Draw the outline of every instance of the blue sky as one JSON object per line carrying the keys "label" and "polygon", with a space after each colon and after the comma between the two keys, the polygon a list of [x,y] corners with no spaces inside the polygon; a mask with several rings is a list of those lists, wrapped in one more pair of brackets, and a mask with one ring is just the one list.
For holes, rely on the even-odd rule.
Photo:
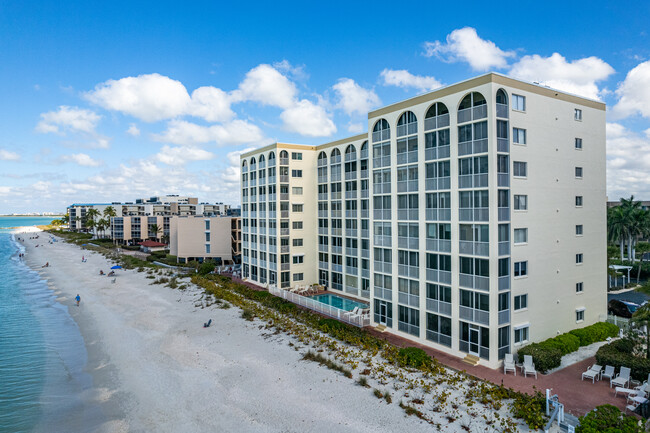
{"label": "blue sky", "polygon": [[328,2],[326,7],[315,3],[195,2],[188,4],[165,2],[0,2],[0,213],[62,210],[71,202],[122,201],[156,194],[173,193],[195,195],[206,201],[238,202],[238,153],[276,141],[317,144],[367,131],[367,111],[490,71],[494,71],[605,101],[608,106],[608,195],[614,199],[634,193],[639,198],[650,198],[650,55],[649,3],[601,2],[485,3],[462,7],[432,2],[403,4],[392,2]]}

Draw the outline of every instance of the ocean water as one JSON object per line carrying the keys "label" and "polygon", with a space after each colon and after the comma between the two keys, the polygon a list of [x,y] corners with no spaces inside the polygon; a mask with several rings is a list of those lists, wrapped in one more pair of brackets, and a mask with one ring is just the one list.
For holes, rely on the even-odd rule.
{"label": "ocean water", "polygon": [[[84,371],[87,360],[87,354],[79,328],[68,312],[68,308],[57,301],[53,292],[35,271],[31,271],[18,255],[24,248],[8,230],[0,230],[0,432],[83,431],[84,419],[96,415],[96,408],[89,407],[84,401],[84,393],[92,388],[92,377]],[[6,227],[24,226],[27,219],[18,218],[22,224],[16,224],[16,218],[1,218],[0,223]],[[43,224],[42,219],[30,224]]]}
{"label": "ocean water", "polygon": [[16,217],[12,216],[0,216],[0,229],[4,229],[8,228],[28,226],[45,225],[50,224],[52,220],[56,219],[60,219],[60,217],[55,217],[51,216],[47,217],[35,216]]}

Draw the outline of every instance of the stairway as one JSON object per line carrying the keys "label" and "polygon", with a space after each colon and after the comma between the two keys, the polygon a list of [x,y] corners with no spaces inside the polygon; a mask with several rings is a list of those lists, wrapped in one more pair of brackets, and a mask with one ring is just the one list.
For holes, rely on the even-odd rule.
{"label": "stairway", "polygon": [[560,428],[562,432],[567,431],[569,431],[569,426],[573,426],[573,431],[575,431],[575,428],[579,425],[579,421],[578,418],[570,414],[566,413],[564,415],[564,421],[560,423],[559,424]]}
{"label": "stairway", "polygon": [[467,364],[472,366],[476,366],[479,365],[480,361],[480,358],[474,355],[468,354],[463,359],[462,361]]}
{"label": "stairway", "polygon": [[379,332],[385,332],[387,328],[385,325],[381,324],[379,325],[378,325],[374,328]]}

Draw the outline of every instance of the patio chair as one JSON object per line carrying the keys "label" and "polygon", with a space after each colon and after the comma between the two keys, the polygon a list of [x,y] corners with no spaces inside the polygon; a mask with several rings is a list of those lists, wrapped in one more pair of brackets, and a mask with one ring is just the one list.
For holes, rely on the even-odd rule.
{"label": "patio chair", "polygon": [[615,369],[613,366],[607,365],[606,365],[603,373],[601,373],[601,379],[603,378],[607,378],[611,381],[615,376]]}
{"label": "patio chair", "polygon": [[358,315],[359,311],[359,307],[355,307],[352,311],[342,314],[347,318],[350,319],[350,317],[354,315]]}
{"label": "patio chair", "polygon": [[633,412],[637,409],[638,406],[647,402],[648,400],[644,397],[635,397],[631,399],[631,403],[627,405],[626,404],[625,414],[629,410]]}
{"label": "patio chair", "polygon": [[524,359],[523,370],[525,377],[529,374],[534,375],[537,380],[537,372],[534,365],[532,356],[528,355],[524,355]]}
{"label": "patio chair", "polygon": [[620,373],[613,379],[610,382],[610,388],[615,385],[615,386],[622,387],[626,387],[630,380],[630,377],[631,369],[627,367],[621,367]]}
{"label": "patio chair", "polygon": [[505,355],[504,364],[504,374],[507,374],[508,371],[512,371],[516,377],[516,368],[514,359],[513,355],[509,353]]}
{"label": "patio chair", "polygon": [[587,379],[592,379],[592,383],[596,383],[595,382],[596,379],[600,380],[600,376],[602,369],[601,365],[593,364],[587,371],[582,373],[582,377],[581,380],[584,380],[585,377],[589,378]]}

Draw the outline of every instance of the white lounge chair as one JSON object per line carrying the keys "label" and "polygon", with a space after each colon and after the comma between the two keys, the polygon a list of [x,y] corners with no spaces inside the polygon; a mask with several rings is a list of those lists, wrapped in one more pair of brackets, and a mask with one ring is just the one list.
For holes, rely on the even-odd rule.
{"label": "white lounge chair", "polygon": [[529,374],[534,375],[537,380],[537,372],[534,365],[532,356],[528,355],[524,355],[523,374],[524,372],[525,377]]}
{"label": "white lounge chair", "polygon": [[625,387],[626,387],[630,380],[630,377],[631,369],[627,367],[621,367],[620,373],[613,379],[610,382],[610,389],[612,386]]}
{"label": "white lounge chair", "polygon": [[613,366],[607,365],[606,365],[603,373],[601,373],[601,379],[604,378],[606,378],[610,380],[611,381],[615,376],[615,369]]}
{"label": "white lounge chair", "polygon": [[508,371],[512,371],[516,377],[516,367],[513,355],[509,353],[505,355],[504,364],[504,374],[507,374]]}
{"label": "white lounge chair", "polygon": [[351,316],[356,315],[360,314],[359,313],[360,308],[359,307],[355,307],[352,311],[342,314],[349,320]]}
{"label": "white lounge chair", "polygon": [[601,365],[593,364],[587,371],[582,373],[582,377],[581,380],[584,380],[585,377],[589,378],[587,379],[592,379],[592,383],[596,383],[595,382],[596,379],[600,380],[600,376],[602,369]]}

